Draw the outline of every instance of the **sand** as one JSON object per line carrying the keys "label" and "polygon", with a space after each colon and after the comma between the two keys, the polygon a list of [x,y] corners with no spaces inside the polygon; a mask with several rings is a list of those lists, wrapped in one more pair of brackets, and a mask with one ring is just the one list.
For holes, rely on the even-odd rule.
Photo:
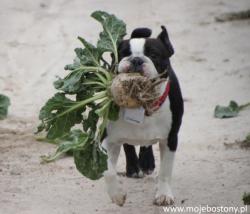
{"label": "sand", "polygon": [[[126,2],[119,0],[100,1],[94,0],[71,0],[12,1],[2,0],[0,10],[0,61],[1,65],[0,78],[0,92],[10,96],[11,102],[8,119],[0,121],[0,214],[49,214],[136,213],[163,213],[163,209],[152,205],[155,189],[155,179],[159,165],[159,153],[158,146],[154,146],[157,162],[157,168],[153,174],[142,179],[131,179],[120,177],[127,192],[127,203],[121,208],[112,204],[105,191],[103,179],[91,181],[81,176],[75,168],[72,158],[67,157],[51,164],[40,165],[40,156],[54,151],[55,146],[36,141],[33,134],[38,123],[37,115],[41,106],[54,92],[52,84],[56,75],[65,76],[64,64],[70,63],[74,55],[73,49],[81,44],[75,39],[79,34],[91,42],[96,42],[100,26],[88,16],[93,11],[99,9],[118,14],[127,24],[129,34],[134,27],[145,26],[151,27],[155,37],[160,31],[160,25],[166,25],[176,52],[172,59],[172,64],[179,78],[183,94],[186,99],[184,120],[179,137],[179,145],[176,157],[173,179],[173,189],[176,199],[176,206],[197,206],[201,205],[220,206],[243,206],[242,196],[245,191],[250,192],[250,151],[237,148],[227,149],[223,143],[233,143],[237,140],[243,140],[250,131],[250,109],[241,112],[236,118],[222,120],[213,118],[213,111],[216,104],[226,104],[233,99],[240,103],[250,102],[250,20],[217,23],[214,18],[222,13],[250,9],[249,0],[236,1],[232,0],[191,0],[147,1],[139,0]],[[124,154],[122,151],[117,169],[122,173],[125,169]]]}

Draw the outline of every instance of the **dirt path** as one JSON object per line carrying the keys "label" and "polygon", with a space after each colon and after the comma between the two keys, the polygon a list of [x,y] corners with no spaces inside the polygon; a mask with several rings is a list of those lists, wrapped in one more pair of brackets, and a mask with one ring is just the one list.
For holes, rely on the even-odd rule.
{"label": "dirt path", "polygon": [[[73,50],[79,43],[75,38],[81,34],[91,42],[96,41],[99,30],[98,24],[88,16],[93,10],[100,9],[115,13],[127,23],[129,33],[134,27],[147,26],[152,28],[155,36],[160,30],[160,25],[165,24],[169,31],[176,53],[172,60],[174,68],[180,80],[184,96],[188,100],[185,104],[185,116],[180,135],[180,141],[174,171],[173,186],[177,205],[199,206],[208,204],[212,206],[227,205],[242,206],[242,196],[245,191],[250,191],[250,151],[238,149],[226,149],[223,142],[232,143],[236,140],[242,140],[250,131],[250,110],[242,111],[239,117],[226,120],[213,119],[213,110],[216,104],[227,104],[232,98],[242,104],[250,101],[250,20],[219,23],[215,22],[214,17],[225,12],[244,10],[250,7],[249,1],[220,0],[160,1],[161,0],[149,1],[138,0],[125,3],[119,0],[100,1],[94,0],[83,1],[77,0],[67,1],[63,0],[23,1],[1,1],[0,14],[0,61],[1,65],[0,80],[0,92],[9,95],[12,103],[9,117],[0,123],[0,214],[31,214],[130,213],[163,213],[161,209],[152,205],[156,172],[152,175],[139,180],[120,178],[128,192],[127,202],[122,209],[111,203],[105,192],[103,179],[93,182],[84,178],[76,171],[72,158],[65,158],[52,164],[40,165],[39,156],[53,151],[54,146],[36,142],[33,133],[38,122],[37,117],[40,106],[54,93],[52,83],[56,75],[64,75],[63,66],[73,59]],[[124,153],[119,161],[119,171],[124,171]],[[158,160],[158,147],[154,146],[155,152]]]}

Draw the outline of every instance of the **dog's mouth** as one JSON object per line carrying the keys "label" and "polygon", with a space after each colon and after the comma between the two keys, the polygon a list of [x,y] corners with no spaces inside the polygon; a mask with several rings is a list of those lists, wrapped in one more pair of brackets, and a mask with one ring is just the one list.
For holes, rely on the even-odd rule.
{"label": "dog's mouth", "polygon": [[131,69],[126,72],[129,73],[134,73],[138,74],[142,76],[146,76],[145,71],[144,73],[143,69],[135,69],[131,68]]}
{"label": "dog's mouth", "polygon": [[144,68],[146,66],[141,65],[143,66],[137,67],[136,67],[131,64],[129,62],[127,66],[123,66],[125,67],[121,70],[118,71],[121,73],[136,73],[141,75],[142,76],[147,76],[145,71]]}
{"label": "dog's mouth", "polygon": [[138,65],[135,66],[134,64],[130,63],[129,62],[128,68],[121,72],[126,73],[134,73],[138,74],[142,76],[149,77],[149,74],[147,73],[145,67],[147,66],[144,63],[138,66]]}
{"label": "dog's mouth", "polygon": [[154,65],[150,60],[145,57],[124,57],[120,62],[118,66],[118,72],[121,73],[138,73],[142,76],[149,77],[149,78],[154,77],[158,75],[158,73]]}

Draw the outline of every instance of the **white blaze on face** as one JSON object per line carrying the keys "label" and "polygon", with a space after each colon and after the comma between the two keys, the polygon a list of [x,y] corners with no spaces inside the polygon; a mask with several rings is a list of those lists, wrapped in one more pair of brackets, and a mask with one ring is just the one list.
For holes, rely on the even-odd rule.
{"label": "white blaze on face", "polygon": [[127,57],[124,57],[120,62],[118,66],[118,72],[129,72],[129,71],[131,64],[130,60],[129,60],[131,56],[132,56],[133,57],[139,57],[143,58],[144,56],[144,49],[145,39],[143,38],[135,38],[130,40],[130,48],[131,54],[132,55]]}
{"label": "white blaze on face", "polygon": [[141,57],[144,62],[142,66],[143,72],[145,76],[153,78],[157,76],[158,74],[158,73],[151,59],[148,57],[144,55],[144,49],[146,41],[146,39],[144,38],[134,38],[129,41],[130,45],[130,49],[131,55],[123,58],[118,65],[118,72],[130,72],[131,66],[131,57]]}
{"label": "white blaze on face", "polygon": [[131,39],[130,42],[130,46],[131,52],[133,57],[140,57],[144,56],[144,51],[145,39],[143,38],[133,38],[135,39]]}

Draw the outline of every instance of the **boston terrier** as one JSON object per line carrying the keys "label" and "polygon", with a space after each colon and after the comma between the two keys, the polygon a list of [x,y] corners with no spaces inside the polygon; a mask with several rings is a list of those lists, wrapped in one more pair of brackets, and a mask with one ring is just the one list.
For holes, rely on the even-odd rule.
{"label": "boston terrier", "polygon": [[[118,51],[119,60],[118,69],[118,73],[127,72],[141,72],[142,75],[153,78],[162,74],[161,77],[167,79],[159,85],[161,94],[155,105],[153,112],[149,115],[145,112],[143,108],[133,109],[120,109],[119,118],[117,121],[110,121],[107,127],[107,135],[103,141],[103,147],[107,150],[108,158],[108,169],[104,172],[104,176],[108,194],[113,202],[120,206],[124,205],[126,198],[126,192],[123,191],[117,178],[116,166],[121,147],[123,145],[126,157],[126,175],[129,177],[140,177],[142,173],[151,174],[155,167],[152,145],[159,142],[160,156],[160,167],[157,185],[157,191],[153,202],[155,205],[164,206],[174,204],[174,197],[171,188],[171,181],[174,158],[178,142],[178,133],[182,122],[182,118],[184,109],[182,96],[178,80],[172,68],[170,61],[170,57],[174,54],[174,50],[165,27],[161,26],[162,30],[157,38],[150,38],[151,34],[151,30],[147,28],[138,28],[133,31],[130,39],[124,40],[119,44]],[[141,145],[138,158],[134,145]]]}

